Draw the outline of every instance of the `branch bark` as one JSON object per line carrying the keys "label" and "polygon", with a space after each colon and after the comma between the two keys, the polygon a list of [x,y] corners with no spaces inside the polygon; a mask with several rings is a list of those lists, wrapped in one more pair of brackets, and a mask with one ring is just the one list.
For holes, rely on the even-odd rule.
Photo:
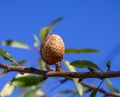
{"label": "branch bark", "polygon": [[[5,69],[6,73],[14,71],[16,72],[23,73],[28,73],[35,74],[45,77],[57,77],[72,78],[78,78],[82,79],[93,78],[98,78],[102,79],[107,78],[120,77],[120,71],[114,71],[98,72],[66,72],[50,71],[45,71],[35,68],[31,68],[33,67],[28,68],[21,66],[13,66],[1,63],[0,64],[0,68],[1,68]],[[98,91],[104,94],[106,95],[104,96],[109,96],[120,97],[120,94],[116,93],[114,93],[108,92],[100,88],[99,90],[98,88]],[[83,86],[88,87],[90,91],[96,88],[96,87],[83,82],[80,82]]]}
{"label": "branch bark", "polygon": [[98,78],[102,79],[107,78],[120,77],[120,71],[113,71],[99,72],[66,72],[52,71],[45,71],[35,68],[31,68],[33,67],[28,68],[21,66],[11,66],[6,64],[0,63],[0,68],[6,69],[8,73],[9,72],[13,71],[23,73],[28,73],[40,75],[46,77],[58,77],[73,78],[78,78],[82,79],[93,78]]}
{"label": "branch bark", "polygon": [[[105,97],[110,96],[116,97],[120,97],[120,94],[118,93],[113,92],[115,93],[112,92],[108,92],[101,88],[100,88],[97,90],[105,95]],[[82,85],[89,88],[90,91],[96,89],[96,87],[92,85],[82,82],[81,83]]]}

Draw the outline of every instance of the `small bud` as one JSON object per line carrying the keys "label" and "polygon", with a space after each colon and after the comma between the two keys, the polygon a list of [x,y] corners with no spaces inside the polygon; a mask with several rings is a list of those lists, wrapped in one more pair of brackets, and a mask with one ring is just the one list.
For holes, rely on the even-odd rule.
{"label": "small bud", "polygon": [[111,61],[109,59],[106,63],[106,65],[108,69],[108,71],[110,71],[111,63]]}
{"label": "small bud", "polygon": [[82,80],[83,82],[83,78],[79,78],[78,82],[80,83]]}

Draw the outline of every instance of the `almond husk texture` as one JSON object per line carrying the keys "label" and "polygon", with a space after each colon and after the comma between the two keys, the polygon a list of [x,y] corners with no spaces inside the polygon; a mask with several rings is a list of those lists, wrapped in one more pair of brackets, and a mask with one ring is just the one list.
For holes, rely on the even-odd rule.
{"label": "almond husk texture", "polygon": [[54,34],[50,34],[48,35],[43,39],[40,49],[40,53],[42,58],[46,63],[50,65],[59,63],[59,61],[60,63],[63,58],[65,50],[64,45],[64,43],[62,39],[59,35]]}

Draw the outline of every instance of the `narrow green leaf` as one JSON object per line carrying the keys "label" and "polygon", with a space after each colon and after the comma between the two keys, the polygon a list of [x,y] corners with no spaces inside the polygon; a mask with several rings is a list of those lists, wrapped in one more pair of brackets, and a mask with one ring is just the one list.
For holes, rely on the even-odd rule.
{"label": "narrow green leaf", "polygon": [[34,45],[35,47],[39,47],[40,46],[40,42],[39,39],[35,33],[33,36],[34,41]]}
{"label": "narrow green leaf", "polygon": [[11,84],[15,85],[13,86],[21,87],[21,88],[35,85],[39,84],[41,82],[40,78],[41,79],[43,78],[39,76],[29,76],[31,75],[28,76],[18,77],[11,80]]}
{"label": "narrow green leaf", "polygon": [[98,53],[99,51],[95,49],[86,48],[84,49],[78,49],[68,48],[70,49],[65,49],[65,53],[67,54],[76,53]]}
{"label": "narrow green leaf", "polygon": [[6,73],[4,73],[5,70],[4,69],[0,71],[0,76],[2,76]]}
{"label": "narrow green leaf", "polygon": [[49,25],[50,29],[50,30],[59,22],[64,18],[62,17],[60,17],[56,19]]}
{"label": "narrow green leaf", "polygon": [[77,95],[78,93],[78,91],[68,90],[62,90],[64,91],[60,91],[59,94],[72,94]]}
{"label": "narrow green leaf", "polygon": [[66,59],[64,62],[70,72],[76,72],[75,68],[71,65],[70,64]]}
{"label": "narrow green leaf", "polygon": [[39,92],[39,97],[43,97],[44,95],[44,94],[41,90],[40,91],[41,87],[35,87],[35,88],[28,91],[23,97],[36,97],[36,93]]}
{"label": "narrow green leaf", "polygon": [[[78,82],[78,79],[74,78],[73,79],[73,80],[75,84],[79,94],[81,97],[83,94],[83,89],[82,85]],[[73,66],[72,67],[68,61],[66,61],[64,62],[66,66],[70,72],[76,72],[75,68]]]}
{"label": "narrow green leaf", "polygon": [[90,97],[96,97],[96,96],[98,89],[99,88],[95,88],[90,95]]}
{"label": "narrow green leaf", "polygon": [[109,89],[111,92],[115,92],[115,90],[110,80],[106,79],[106,84]]}
{"label": "narrow green leaf", "polygon": [[96,88],[91,92],[90,97],[96,97],[97,92],[100,87],[104,81],[104,78],[100,83],[97,88]]}
{"label": "narrow green leaf", "polygon": [[[26,60],[19,60],[21,61],[16,61],[18,62],[12,64],[10,65],[17,66],[21,65],[27,62],[26,61]],[[16,63],[17,63],[17,64],[16,65]]]}
{"label": "narrow green leaf", "polygon": [[14,60],[12,56],[7,52],[3,49],[0,48],[0,56],[1,56],[6,60],[12,62],[14,62]]}
{"label": "narrow green leaf", "polygon": [[6,60],[12,62],[17,65],[20,65],[18,64],[17,63],[10,54],[3,49],[0,48],[0,56],[1,56]]}
{"label": "narrow green leaf", "polygon": [[84,60],[77,60],[72,62],[71,61],[70,65],[80,68],[91,68],[95,70],[99,70],[99,67],[94,63],[90,61]]}
{"label": "narrow green leaf", "polygon": [[45,27],[42,28],[39,33],[41,39],[44,39],[54,27],[55,25],[63,19],[63,17],[60,17],[58,18],[52,22],[49,26]]}
{"label": "narrow green leaf", "polygon": [[29,46],[22,42],[14,40],[5,40],[5,42],[4,40],[2,44],[6,46],[9,46],[17,48],[25,49],[29,49]]}
{"label": "narrow green leaf", "polygon": [[40,33],[41,40],[42,39],[43,39],[49,34],[50,28],[49,27],[45,27],[41,29],[39,33]]}

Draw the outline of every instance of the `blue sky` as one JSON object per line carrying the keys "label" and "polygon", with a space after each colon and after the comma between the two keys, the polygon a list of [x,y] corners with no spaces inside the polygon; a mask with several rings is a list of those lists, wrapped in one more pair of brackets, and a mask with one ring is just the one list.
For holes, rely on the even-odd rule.
{"label": "blue sky", "polygon": [[[16,49],[8,47],[3,47],[1,43],[3,40],[10,39],[19,40],[24,42],[30,45],[31,46],[33,46],[33,41],[32,37],[33,33],[38,35],[39,31],[42,27],[47,26],[55,19],[59,17],[63,16],[64,18],[53,30],[52,32],[60,35],[63,39],[65,43],[66,48],[94,48],[100,50],[100,53],[96,54],[81,54],[65,55],[65,59],[72,61],[78,59],[85,59],[90,60],[94,62],[100,66],[103,70],[106,70],[105,63],[107,60],[111,60],[112,64],[111,70],[119,70],[120,66],[119,65],[120,56],[119,52],[120,44],[120,5],[120,1],[118,0],[64,0],[33,0],[1,0],[0,3],[0,48],[4,48],[14,56],[16,60],[25,59],[23,58],[29,59],[34,57],[38,59],[39,55],[33,52]],[[119,78],[114,79],[112,78],[111,80],[116,88],[120,89],[120,85],[115,84],[119,82]],[[94,80],[96,79],[90,79],[91,83],[97,84],[99,83]],[[30,63],[31,65],[36,64],[38,63],[34,61]],[[103,84],[102,88],[106,88],[107,87]],[[1,61],[3,62],[2,58],[0,58],[0,63]],[[53,96],[54,92],[50,94]],[[69,84],[66,84],[66,88],[67,86]]]}

